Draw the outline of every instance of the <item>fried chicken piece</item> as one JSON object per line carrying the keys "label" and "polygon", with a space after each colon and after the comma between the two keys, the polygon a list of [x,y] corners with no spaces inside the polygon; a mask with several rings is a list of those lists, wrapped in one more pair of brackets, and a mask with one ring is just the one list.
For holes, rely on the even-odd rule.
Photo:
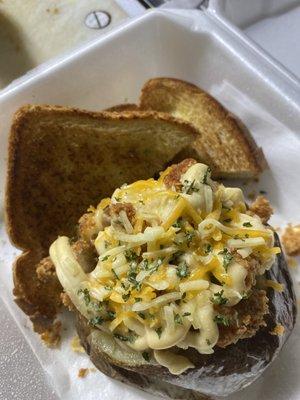
{"label": "fried chicken piece", "polygon": [[266,322],[264,320],[264,315],[268,313],[268,299],[264,290],[254,289],[249,298],[242,300],[236,305],[232,307],[220,306],[216,306],[216,310],[221,317],[225,317],[229,325],[219,324],[219,339],[217,345],[223,348],[231,344],[235,343],[240,339],[249,338],[255,335],[260,328],[266,326]]}
{"label": "fried chicken piece", "polygon": [[261,195],[256,198],[254,202],[250,205],[249,210],[260,217],[263,223],[267,223],[269,219],[273,213],[273,209],[270,204],[269,200],[265,197]]}
{"label": "fried chicken piece", "polygon": [[189,158],[184,160],[178,164],[171,166],[171,169],[169,173],[165,176],[164,180],[164,184],[169,188],[175,187],[176,189],[180,189],[182,185],[180,181],[181,176],[193,165],[197,163],[198,162],[193,159]]}
{"label": "fried chicken piece", "polygon": [[282,236],[282,242],[287,255],[292,256],[299,256],[300,254],[300,224],[293,226],[290,223],[285,230]]}

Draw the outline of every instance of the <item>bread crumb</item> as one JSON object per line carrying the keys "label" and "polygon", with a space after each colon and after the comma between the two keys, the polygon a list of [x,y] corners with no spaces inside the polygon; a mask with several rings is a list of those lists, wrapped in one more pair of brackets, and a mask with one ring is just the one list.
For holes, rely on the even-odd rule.
{"label": "bread crumb", "polygon": [[294,226],[290,224],[288,224],[282,236],[282,242],[286,252],[288,256],[296,256],[300,255],[300,224]]}
{"label": "bread crumb", "polygon": [[78,336],[76,336],[72,338],[71,343],[71,347],[74,352],[80,353],[84,353],[85,351],[83,347],[80,342],[80,340]]}
{"label": "bread crumb", "polygon": [[287,259],[287,263],[290,268],[296,268],[298,264],[296,259],[292,257],[288,257]]}
{"label": "bread crumb", "polygon": [[283,325],[279,324],[278,324],[274,327],[273,331],[270,331],[271,336],[272,335],[281,336],[283,335],[285,331],[285,327]]}
{"label": "bread crumb", "polygon": [[80,368],[78,372],[78,377],[81,378],[85,378],[89,372],[89,369],[87,368]]}
{"label": "bread crumb", "polygon": [[56,348],[60,345],[61,336],[60,334],[62,325],[61,321],[55,321],[52,326],[46,330],[41,334],[41,338],[48,348]]}
{"label": "bread crumb", "polygon": [[273,208],[272,208],[268,199],[261,195],[259,195],[251,205],[250,204],[249,210],[260,217],[263,223],[267,223],[269,219],[273,213]]}
{"label": "bread crumb", "polygon": [[73,311],[74,310],[74,306],[69,296],[65,293],[61,293],[60,297],[63,305],[70,311]]}

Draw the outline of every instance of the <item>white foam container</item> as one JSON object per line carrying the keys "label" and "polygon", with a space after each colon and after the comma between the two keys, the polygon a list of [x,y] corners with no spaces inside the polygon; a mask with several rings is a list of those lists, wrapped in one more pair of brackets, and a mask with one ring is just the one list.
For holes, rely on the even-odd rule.
{"label": "white foam container", "polygon": [[299,22],[300,14],[300,4],[299,0],[253,0],[249,1],[231,0],[209,0],[208,9],[212,13],[226,25],[228,26],[232,25],[241,29],[243,33],[253,40],[258,44],[273,57],[299,78],[300,76],[300,48],[299,44],[300,26]]}
{"label": "white foam container", "polygon": [[[0,170],[1,210],[3,206],[7,137],[13,113],[22,105],[28,103],[44,103],[66,105],[97,110],[119,103],[137,101],[140,89],[145,81],[151,77],[164,76],[174,77],[190,81],[210,92],[213,86],[220,85],[225,81],[243,93],[292,131],[299,133],[300,123],[300,82],[280,65],[268,56],[250,40],[241,34],[237,29],[223,21],[210,10],[202,11],[181,11],[151,11],[140,17],[126,22],[98,40],[87,45],[68,55],[41,68],[34,73],[18,81],[0,93]],[[22,329],[17,313],[6,298],[5,302]],[[2,268],[10,268],[11,256],[1,260]],[[11,373],[15,373],[20,367],[13,364]],[[5,290],[11,290],[11,282],[6,284]],[[17,383],[13,383],[15,391]],[[11,330],[16,328],[11,324]],[[28,398],[23,394],[22,399]],[[285,398],[278,396],[278,400]]]}

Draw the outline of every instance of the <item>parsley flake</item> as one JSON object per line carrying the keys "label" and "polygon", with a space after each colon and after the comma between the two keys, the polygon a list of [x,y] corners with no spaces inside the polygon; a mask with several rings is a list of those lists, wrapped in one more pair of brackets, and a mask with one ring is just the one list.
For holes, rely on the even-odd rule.
{"label": "parsley flake", "polygon": [[159,327],[155,329],[156,332],[160,340],[162,333],[162,327]]}
{"label": "parsley flake", "polygon": [[189,312],[185,312],[182,316],[184,317],[189,316],[192,314]]}
{"label": "parsley flake", "polygon": [[148,352],[142,352],[142,355],[144,359],[148,362],[150,362],[150,356]]}
{"label": "parsley flake", "polygon": [[112,271],[116,279],[119,280],[119,277],[113,268],[112,267]]}
{"label": "parsley flake", "polygon": [[83,298],[85,302],[85,305],[88,306],[90,304],[91,300],[89,291],[86,287],[85,289],[79,289],[77,293],[78,295],[83,294]]}
{"label": "parsley flake", "polygon": [[211,173],[211,169],[212,168],[208,167],[203,177],[202,182],[204,184],[208,184],[207,179],[208,181],[209,175]]}
{"label": "parsley flake", "polygon": [[227,304],[228,300],[227,298],[223,296],[224,292],[223,288],[220,292],[214,293],[212,300],[214,304],[221,305]]}
{"label": "parsley flake", "polygon": [[188,276],[189,276],[188,266],[186,262],[183,262],[179,264],[177,268],[176,273],[179,278],[184,278]]}
{"label": "parsley flake", "polygon": [[125,257],[128,262],[135,261],[138,257],[138,256],[133,250],[127,249],[125,252]]}
{"label": "parsley flake", "polygon": [[182,317],[181,318],[180,314],[175,314],[174,317],[174,322],[177,324],[181,325],[183,324]]}
{"label": "parsley flake", "polygon": [[185,235],[186,241],[188,246],[190,245],[193,240],[194,236],[195,238],[195,232],[193,231],[189,231],[191,232],[187,232]]}
{"label": "parsley flake", "polygon": [[227,248],[224,248],[224,250],[222,252],[218,253],[223,255],[223,266],[226,272],[227,272],[228,267],[233,259],[233,256]]}
{"label": "parsley flake", "polygon": [[97,316],[93,318],[92,317],[89,321],[89,324],[94,327],[97,325],[101,325],[103,322],[104,321],[102,317],[101,316]]}
{"label": "parsley flake", "polygon": [[108,319],[112,321],[113,320],[116,318],[116,313],[113,311],[107,311],[107,313]]}
{"label": "parsley flake", "polygon": [[126,302],[127,302],[130,296],[131,292],[130,291],[127,293],[122,295],[122,299]]}
{"label": "parsley flake", "polygon": [[223,325],[227,327],[230,325],[230,321],[229,317],[226,317],[228,316],[217,314],[214,318],[214,322],[215,322],[220,325]]}
{"label": "parsley flake", "polygon": [[137,312],[137,314],[141,317],[139,318],[146,319],[146,317],[144,313],[142,312]]}
{"label": "parsley flake", "polygon": [[204,248],[204,252],[205,254],[209,254],[212,250],[212,245],[209,243],[207,243]]}
{"label": "parsley flake", "polygon": [[195,180],[192,181],[192,182],[188,180],[184,180],[182,191],[184,193],[188,194],[192,194],[194,192],[198,192],[199,190],[199,189],[195,187]]}
{"label": "parsley flake", "polygon": [[245,227],[252,227],[252,224],[248,221],[249,222],[244,222],[243,225]]}

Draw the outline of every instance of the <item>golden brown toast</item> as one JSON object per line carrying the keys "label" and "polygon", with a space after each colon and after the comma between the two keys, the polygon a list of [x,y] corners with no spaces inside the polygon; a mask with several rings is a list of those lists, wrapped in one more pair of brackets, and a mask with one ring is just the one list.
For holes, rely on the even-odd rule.
{"label": "golden brown toast", "polygon": [[262,150],[258,147],[245,126],[216,100],[206,92],[194,85],[177,79],[169,78],[156,78],[148,81],[142,88],[140,100],[140,108],[146,110],[153,110],[165,112],[192,124],[198,130],[199,138],[193,145],[189,152],[184,152],[183,158],[189,156],[200,158],[204,162],[211,166],[215,177],[251,178],[257,176],[267,165]]}
{"label": "golden brown toast", "polygon": [[[53,319],[60,302],[60,287],[54,271],[39,263],[41,259],[48,255],[49,244],[59,235],[75,236],[77,231],[77,221],[90,205],[96,205],[100,199],[112,194],[115,188],[123,184],[152,176],[159,171],[181,150],[192,142],[197,134],[193,126],[162,113],[133,111],[120,113],[101,112],[97,113],[55,106],[41,106],[29,105],[22,108],[15,114],[10,134],[6,200],[6,220],[8,233],[13,244],[24,252],[14,265],[14,278],[16,301],[26,313],[30,315],[33,321],[40,322],[46,318]],[[44,269],[43,278],[39,278],[36,272],[37,267]]]}
{"label": "golden brown toast", "polygon": [[137,105],[133,103],[122,103],[124,104],[119,104],[108,108],[103,111],[114,112],[131,111],[138,111],[139,109],[138,105]]}

